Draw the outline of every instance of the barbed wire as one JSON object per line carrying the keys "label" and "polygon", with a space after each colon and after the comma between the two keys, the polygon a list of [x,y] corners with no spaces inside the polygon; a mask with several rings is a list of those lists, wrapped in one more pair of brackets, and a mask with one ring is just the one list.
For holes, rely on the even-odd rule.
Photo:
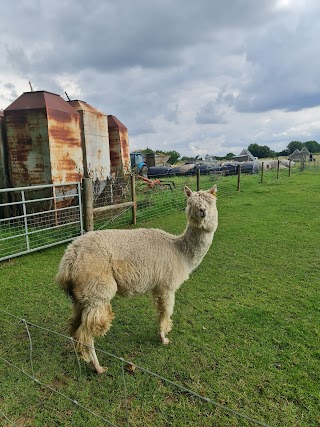
{"label": "barbed wire", "polygon": [[[260,421],[220,403],[210,398],[204,396],[190,389],[148,369],[138,365],[121,357],[115,355],[102,349],[96,348],[96,351],[120,362],[121,364],[121,372],[123,388],[125,415],[126,424],[129,425],[129,414],[127,388],[125,374],[125,365],[133,366],[135,370],[139,370],[144,373],[176,388],[196,398],[205,403],[210,404],[236,417],[246,420],[253,424],[265,427],[270,427],[265,423]],[[36,328],[61,337],[73,343],[80,343],[71,337],[65,335],[21,318],[10,313],[0,308],[0,312],[7,316],[17,320],[24,325],[27,332],[29,344],[29,357],[32,375],[31,375],[10,361],[0,355],[0,360],[21,373],[30,379],[70,402],[77,407],[85,411],[94,417],[105,422],[110,426],[119,427],[112,421],[93,411],[73,398],[68,396],[50,385],[41,381],[34,376],[33,359],[33,352],[32,337],[29,330],[29,326]],[[81,377],[81,368],[80,361],[74,346],[72,346],[76,355],[79,368],[79,374]],[[5,414],[3,416],[14,425]],[[89,345],[81,343],[83,346],[90,347]]]}

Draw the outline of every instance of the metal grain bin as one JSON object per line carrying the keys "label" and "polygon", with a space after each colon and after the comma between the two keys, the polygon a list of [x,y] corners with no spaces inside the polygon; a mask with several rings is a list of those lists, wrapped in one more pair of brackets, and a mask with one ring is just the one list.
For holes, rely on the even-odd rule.
{"label": "metal grain bin", "polygon": [[111,172],[113,176],[118,176],[130,173],[130,158],[129,149],[128,130],[116,117],[112,115],[108,115],[108,120],[109,140],[110,150]]}
{"label": "metal grain bin", "polygon": [[81,135],[84,170],[85,177],[89,177],[96,181],[102,181],[110,178],[110,157],[109,144],[108,121],[108,116],[83,101],[77,100],[67,101],[80,115]]}
{"label": "metal grain bin", "polygon": [[0,111],[0,188],[7,188],[8,186],[8,176],[7,157],[7,151],[5,141],[5,127],[4,116],[3,111]]}
{"label": "metal grain bin", "polygon": [[[5,137],[5,127],[4,116],[3,111],[0,111],[0,189],[9,188],[8,179],[8,174],[7,153]],[[6,204],[8,201],[8,193],[0,193],[0,204]],[[4,206],[0,206],[0,219],[8,215],[8,209]]]}
{"label": "metal grain bin", "polygon": [[10,170],[10,184],[14,187],[55,183],[65,183],[79,181],[83,175],[83,164],[80,129],[80,116],[71,106],[58,95],[44,91],[24,92],[20,97],[4,110],[4,114],[6,126],[9,166]]}

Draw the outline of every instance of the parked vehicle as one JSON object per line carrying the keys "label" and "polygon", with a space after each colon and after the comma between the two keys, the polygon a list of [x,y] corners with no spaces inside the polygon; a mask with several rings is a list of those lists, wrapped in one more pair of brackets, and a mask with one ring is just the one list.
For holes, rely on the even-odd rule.
{"label": "parked vehicle", "polygon": [[137,152],[130,153],[131,170],[134,174],[146,177],[148,173],[148,168],[145,162],[144,161],[143,154],[138,152]]}

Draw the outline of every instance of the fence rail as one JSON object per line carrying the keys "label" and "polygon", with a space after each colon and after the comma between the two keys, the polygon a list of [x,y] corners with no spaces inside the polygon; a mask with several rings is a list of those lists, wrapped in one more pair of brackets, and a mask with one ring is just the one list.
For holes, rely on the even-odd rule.
{"label": "fence rail", "polygon": [[62,184],[42,185],[16,188],[0,189],[0,261],[1,261],[66,242],[83,233],[82,213],[81,190],[80,183]]}

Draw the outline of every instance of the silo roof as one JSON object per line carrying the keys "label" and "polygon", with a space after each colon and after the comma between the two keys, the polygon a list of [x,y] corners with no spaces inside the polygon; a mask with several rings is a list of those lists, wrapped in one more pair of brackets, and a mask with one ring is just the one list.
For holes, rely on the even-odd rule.
{"label": "silo roof", "polygon": [[71,105],[75,110],[79,111],[79,110],[83,111],[87,111],[92,112],[98,114],[105,114],[89,104],[84,101],[78,100],[70,100],[72,101],[67,101],[69,105]]}
{"label": "silo roof", "polygon": [[44,91],[35,91],[31,92],[25,92],[10,105],[4,111],[24,110],[41,109],[50,109],[62,111],[66,112],[70,114],[77,114],[75,110],[62,98],[58,95],[50,92]]}
{"label": "silo roof", "polygon": [[116,117],[112,115],[108,115],[108,124],[111,128],[111,126],[115,126],[119,128],[119,130],[123,130],[127,131],[127,129]]}

